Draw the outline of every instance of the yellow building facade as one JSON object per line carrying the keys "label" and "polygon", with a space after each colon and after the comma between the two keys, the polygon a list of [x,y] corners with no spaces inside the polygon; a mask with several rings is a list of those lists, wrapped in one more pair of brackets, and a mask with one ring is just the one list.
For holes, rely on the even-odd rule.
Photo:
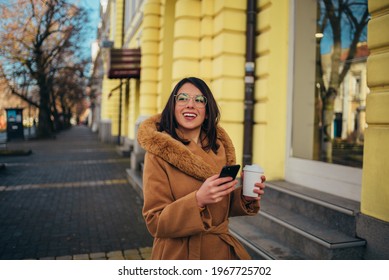
{"label": "yellow building facade", "polygon": [[[371,53],[368,60],[367,70],[369,91],[366,114],[368,125],[365,137],[364,164],[362,169],[352,168],[320,163],[295,156],[292,146],[295,136],[306,134],[311,123],[305,124],[306,114],[310,114],[313,102],[308,95],[305,99],[304,93],[311,91],[312,61],[309,57],[314,58],[314,38],[309,38],[306,34],[315,34],[316,0],[301,1],[256,0],[255,71],[255,97],[252,145],[252,161],[264,167],[268,181],[281,181],[306,187],[318,191],[359,202],[362,218],[358,225],[363,236],[369,244],[376,244],[368,229],[370,221],[377,222],[379,230],[385,234],[389,231],[389,177],[385,176],[389,166],[389,151],[384,144],[389,142],[389,95],[388,91],[389,77],[387,68],[389,56],[389,38],[380,31],[389,29],[389,0],[368,1],[371,18],[368,27],[368,43]],[[101,111],[102,123],[110,123],[109,132],[113,141],[119,136],[121,145],[125,142],[132,143],[136,153],[136,127],[141,120],[148,116],[161,112],[176,82],[187,76],[196,76],[205,80],[215,95],[221,110],[221,124],[228,132],[235,144],[238,162],[242,164],[244,136],[246,41],[247,1],[220,0],[110,0],[107,5],[103,20],[105,28],[105,38],[113,42],[115,48],[141,48],[141,79],[111,80],[105,77],[103,81]],[[380,251],[375,255],[374,251],[379,245],[368,245],[367,258],[377,258],[388,255]],[[121,120],[119,129],[119,107],[121,111]],[[310,143],[299,142],[304,147]],[[295,102],[306,105],[295,106]],[[102,56],[107,50],[101,49]],[[118,92],[121,87],[121,100]]]}

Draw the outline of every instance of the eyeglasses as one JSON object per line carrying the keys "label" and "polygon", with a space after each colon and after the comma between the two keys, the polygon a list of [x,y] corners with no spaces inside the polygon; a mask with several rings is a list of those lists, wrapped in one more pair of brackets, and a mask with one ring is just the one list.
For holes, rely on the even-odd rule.
{"label": "eyeglasses", "polygon": [[180,93],[175,95],[175,99],[177,104],[181,106],[187,105],[188,104],[190,99],[192,99],[193,100],[196,107],[199,108],[203,108],[205,107],[207,103],[207,99],[206,97],[202,95],[198,95],[191,97],[189,94],[185,93]]}

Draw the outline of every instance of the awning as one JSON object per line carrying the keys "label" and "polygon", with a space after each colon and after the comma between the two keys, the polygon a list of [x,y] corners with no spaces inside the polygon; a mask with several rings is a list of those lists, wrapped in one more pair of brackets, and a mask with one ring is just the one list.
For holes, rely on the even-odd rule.
{"label": "awning", "polygon": [[110,49],[108,64],[108,79],[120,79],[133,78],[140,79],[140,74],[141,52],[139,48],[137,49]]}

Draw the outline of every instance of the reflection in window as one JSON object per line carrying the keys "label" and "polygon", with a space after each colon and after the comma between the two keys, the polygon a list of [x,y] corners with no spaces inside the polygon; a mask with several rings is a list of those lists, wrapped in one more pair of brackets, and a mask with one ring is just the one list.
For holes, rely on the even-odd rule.
{"label": "reflection in window", "polygon": [[315,112],[314,147],[314,159],[327,162],[357,167],[362,167],[364,131],[366,125],[365,118],[365,108],[366,96],[369,91],[366,84],[366,62],[369,51],[366,44],[367,36],[367,23],[369,19],[367,0],[352,0],[348,1],[332,0],[317,0],[317,9],[316,44]]}

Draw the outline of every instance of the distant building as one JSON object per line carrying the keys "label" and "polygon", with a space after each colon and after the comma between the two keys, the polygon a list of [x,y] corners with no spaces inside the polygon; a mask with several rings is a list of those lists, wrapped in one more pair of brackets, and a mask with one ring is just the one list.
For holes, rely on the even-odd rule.
{"label": "distant building", "polygon": [[23,117],[23,124],[26,126],[32,126],[36,117],[37,117],[38,111],[35,107],[31,106],[16,95],[12,95],[7,89],[4,81],[0,81],[0,131],[6,130],[6,113],[5,108],[24,108]]}

